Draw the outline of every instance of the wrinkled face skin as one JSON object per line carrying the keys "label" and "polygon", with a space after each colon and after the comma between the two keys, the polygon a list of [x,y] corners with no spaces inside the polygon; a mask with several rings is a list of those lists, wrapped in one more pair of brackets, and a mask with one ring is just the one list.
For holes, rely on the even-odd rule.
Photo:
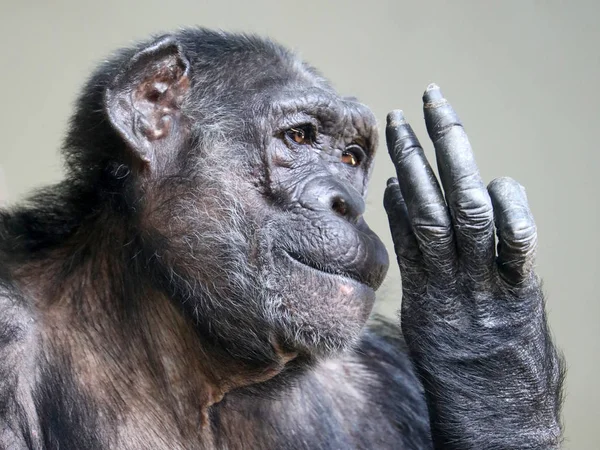
{"label": "wrinkled face skin", "polygon": [[[171,279],[182,280],[188,291],[179,294],[182,302],[194,315],[201,329],[222,340],[231,341],[233,336],[246,341],[267,340],[295,350],[317,355],[345,349],[356,340],[372,309],[375,291],[381,284],[388,269],[388,256],[383,244],[367,225],[363,217],[367,183],[377,142],[376,122],[370,110],[356,101],[338,96],[320,76],[302,63],[288,61],[285,68],[275,66],[271,71],[261,66],[259,72],[215,82],[209,72],[203,79],[195,78],[183,109],[181,125],[176,124],[170,146],[176,141],[180,150],[147,188],[147,205],[144,222],[168,242],[168,246],[155,254],[157,258],[168,263]],[[227,92],[227,97],[207,97],[207,92]]]}
{"label": "wrinkled face skin", "polygon": [[343,346],[356,337],[371,311],[374,300],[374,292],[382,282],[388,268],[388,256],[383,244],[367,225],[364,218],[366,186],[376,143],[376,123],[370,111],[358,102],[342,99],[330,92],[313,88],[306,92],[281,94],[286,106],[275,108],[270,121],[273,131],[266,147],[267,187],[276,209],[263,226],[266,233],[261,235],[269,257],[262,266],[263,277],[269,281],[267,304],[271,315],[293,338],[311,346],[328,345],[334,348]]}

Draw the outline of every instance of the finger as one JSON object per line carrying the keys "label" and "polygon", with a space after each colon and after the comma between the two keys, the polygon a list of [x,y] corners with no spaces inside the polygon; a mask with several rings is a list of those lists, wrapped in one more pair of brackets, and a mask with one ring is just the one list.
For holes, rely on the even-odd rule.
{"label": "finger", "polygon": [[458,256],[470,277],[477,282],[491,278],[495,253],[494,248],[493,210],[489,195],[481,178],[465,131],[458,116],[450,104],[444,99],[438,86],[431,84],[423,95],[425,120],[429,135],[434,144],[440,177],[454,226],[458,252]]}
{"label": "finger", "polygon": [[413,291],[420,286],[425,286],[426,275],[424,270],[422,254],[420,250],[410,222],[406,205],[396,178],[389,178],[384,195],[384,206],[388,216],[395,251],[402,276],[403,285],[410,287]]}
{"label": "finger", "polygon": [[497,261],[499,273],[508,282],[513,285],[518,285],[529,279],[533,271],[537,240],[537,232],[534,220],[529,208],[527,198],[523,187],[515,181],[507,177],[494,179],[488,187],[493,206],[498,237],[498,256]]}
{"label": "finger", "polygon": [[428,271],[434,275],[436,279],[443,282],[454,276],[456,269],[455,250],[450,217],[437,180],[411,127],[405,120],[402,112],[397,110],[389,114],[387,118],[386,136],[388,149],[392,160],[396,168],[400,190],[405,201],[412,228],[422,254],[424,263]]}

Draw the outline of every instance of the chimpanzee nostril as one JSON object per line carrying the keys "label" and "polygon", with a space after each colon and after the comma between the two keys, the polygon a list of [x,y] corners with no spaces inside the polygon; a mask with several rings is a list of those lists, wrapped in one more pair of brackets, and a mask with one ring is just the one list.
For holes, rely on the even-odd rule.
{"label": "chimpanzee nostril", "polygon": [[349,207],[345,199],[336,196],[332,200],[331,209],[339,215],[343,217],[347,216],[349,212]]}
{"label": "chimpanzee nostril", "polygon": [[351,186],[346,185],[337,180],[327,176],[314,178],[305,185],[300,198],[301,204],[310,209],[327,213],[333,212],[338,216],[352,223],[356,223],[360,220],[365,208],[364,201],[360,193]]}

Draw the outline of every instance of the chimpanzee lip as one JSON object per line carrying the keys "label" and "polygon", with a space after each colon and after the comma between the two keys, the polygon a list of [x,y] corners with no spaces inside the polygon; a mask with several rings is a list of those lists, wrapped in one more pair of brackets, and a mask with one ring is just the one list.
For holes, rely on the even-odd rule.
{"label": "chimpanzee lip", "polygon": [[335,269],[318,263],[294,251],[284,249],[283,252],[293,261],[318,272],[353,280],[361,284],[366,285],[363,281],[354,274],[349,272]]}

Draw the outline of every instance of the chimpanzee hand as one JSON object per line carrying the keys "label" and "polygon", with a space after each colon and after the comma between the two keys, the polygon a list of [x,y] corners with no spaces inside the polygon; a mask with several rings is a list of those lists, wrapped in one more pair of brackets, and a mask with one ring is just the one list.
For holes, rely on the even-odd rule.
{"label": "chimpanzee hand", "polygon": [[[384,199],[403,281],[401,326],[417,371],[424,385],[429,408],[433,438],[436,448],[455,449],[551,448],[559,444],[561,431],[559,423],[562,367],[548,332],[540,284],[532,268],[536,246],[536,230],[523,187],[512,179],[502,178],[492,181],[486,190],[478,172],[468,139],[457,115],[435,85],[430,85],[424,95],[424,114],[429,135],[435,146],[442,191],[415,135],[400,111],[389,113],[387,128],[387,144],[399,178],[389,180]],[[498,242],[497,254],[495,250],[494,221]]]}

